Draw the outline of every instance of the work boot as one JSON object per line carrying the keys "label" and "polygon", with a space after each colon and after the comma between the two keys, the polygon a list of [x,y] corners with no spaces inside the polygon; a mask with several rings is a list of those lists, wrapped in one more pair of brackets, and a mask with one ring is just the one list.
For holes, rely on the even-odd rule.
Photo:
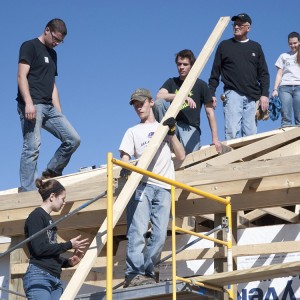
{"label": "work boot", "polygon": [[60,174],[59,174],[51,170],[47,169],[46,170],[42,172],[42,174],[41,179],[44,180],[54,178],[62,175]]}
{"label": "work boot", "polygon": [[125,284],[124,282],[123,288],[138,286],[143,285],[151,284],[155,284],[156,282],[154,278],[153,277],[149,277],[141,274],[139,274],[132,278],[125,279]]}

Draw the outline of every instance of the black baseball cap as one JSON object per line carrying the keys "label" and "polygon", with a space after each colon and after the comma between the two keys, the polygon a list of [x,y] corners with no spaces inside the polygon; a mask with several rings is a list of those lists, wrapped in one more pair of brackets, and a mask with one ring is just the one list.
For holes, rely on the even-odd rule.
{"label": "black baseball cap", "polygon": [[241,13],[237,15],[232,17],[231,20],[234,21],[238,19],[239,19],[244,22],[248,22],[251,26],[252,21],[249,15],[245,13]]}

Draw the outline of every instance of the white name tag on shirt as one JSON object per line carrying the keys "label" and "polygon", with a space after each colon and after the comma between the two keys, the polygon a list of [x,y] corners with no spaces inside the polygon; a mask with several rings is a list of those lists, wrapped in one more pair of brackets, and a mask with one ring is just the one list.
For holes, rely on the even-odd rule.
{"label": "white name tag on shirt", "polygon": [[49,63],[49,58],[48,57],[44,57],[45,61],[45,63]]}

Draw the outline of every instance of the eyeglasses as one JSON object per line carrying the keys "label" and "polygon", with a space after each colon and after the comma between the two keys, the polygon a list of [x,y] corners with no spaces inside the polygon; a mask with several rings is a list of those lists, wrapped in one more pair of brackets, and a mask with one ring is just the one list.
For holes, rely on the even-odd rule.
{"label": "eyeglasses", "polygon": [[232,26],[235,27],[237,26],[239,28],[243,28],[249,26],[247,27],[251,26],[248,24],[244,24],[244,25],[236,23],[232,23]]}
{"label": "eyeglasses", "polygon": [[65,41],[62,39],[57,38],[54,34],[53,36],[53,34],[50,29],[49,31],[52,37],[52,41],[58,44],[62,43]]}

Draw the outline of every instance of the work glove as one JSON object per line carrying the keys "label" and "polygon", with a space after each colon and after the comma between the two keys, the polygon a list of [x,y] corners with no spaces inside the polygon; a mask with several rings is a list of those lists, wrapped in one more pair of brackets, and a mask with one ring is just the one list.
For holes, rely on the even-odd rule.
{"label": "work glove", "polygon": [[265,121],[268,120],[270,112],[269,110],[263,111],[262,110],[260,105],[257,109],[255,117],[257,121],[261,120]]}
{"label": "work glove", "polygon": [[127,180],[130,175],[131,175],[132,171],[128,170],[129,169],[122,168],[120,172],[120,176],[121,178],[125,178]]}
{"label": "work glove", "polygon": [[163,122],[163,126],[164,125],[169,127],[169,130],[167,134],[172,136],[173,135],[175,134],[176,130],[176,120],[172,117],[171,117],[167,119]]}

